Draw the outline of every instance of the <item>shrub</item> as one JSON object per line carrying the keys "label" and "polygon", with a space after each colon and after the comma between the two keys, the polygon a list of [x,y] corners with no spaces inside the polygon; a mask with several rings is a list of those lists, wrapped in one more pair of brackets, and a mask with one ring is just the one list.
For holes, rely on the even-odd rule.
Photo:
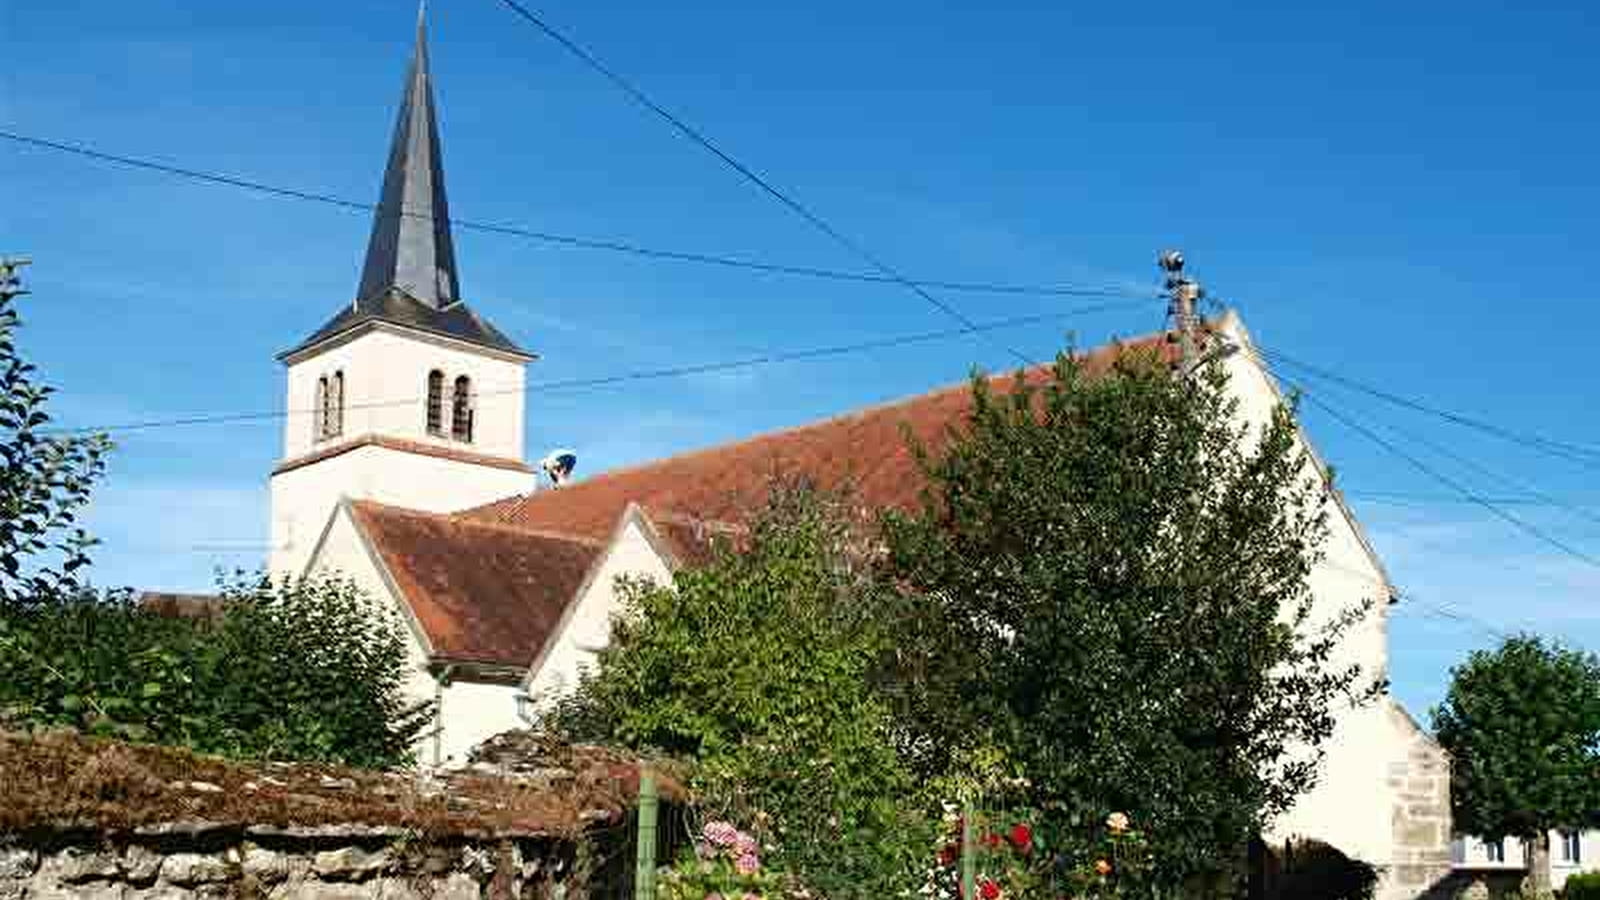
{"label": "shrub", "polygon": [[1600,900],[1600,871],[1573,874],[1568,877],[1561,893],[1563,900]]}
{"label": "shrub", "polygon": [[1276,894],[1283,900],[1371,900],[1379,874],[1374,866],[1348,856],[1338,849],[1321,841],[1305,839],[1294,842],[1289,852],[1280,855],[1283,867]]}
{"label": "shrub", "polygon": [[0,608],[0,724],[60,726],[131,740],[163,743],[231,757],[316,761],[375,767],[408,763],[413,742],[429,722],[431,707],[407,702],[403,690],[408,661],[404,634],[394,612],[381,608],[347,581],[323,578],[273,583],[251,576],[224,586],[222,615],[214,621],[166,617],[138,607],[124,591],[103,596],[85,592]]}

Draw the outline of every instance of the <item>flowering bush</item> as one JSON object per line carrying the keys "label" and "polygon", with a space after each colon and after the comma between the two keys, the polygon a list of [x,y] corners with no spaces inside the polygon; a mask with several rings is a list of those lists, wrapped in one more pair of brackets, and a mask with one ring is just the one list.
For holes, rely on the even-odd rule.
{"label": "flowering bush", "polygon": [[[1088,899],[1119,897],[1148,867],[1147,841],[1125,813],[1115,812],[1094,828],[1087,841],[1073,829],[1057,829],[1035,810],[976,814],[971,831],[976,872],[976,900],[1055,900],[1064,896]],[[951,815],[950,828],[923,893],[944,900],[963,899],[961,869],[963,818]]]}
{"label": "flowering bush", "polygon": [[759,843],[753,836],[724,821],[712,821],[703,826],[700,842],[676,864],[663,872],[658,882],[658,893],[662,900],[768,900],[782,895],[783,878],[762,868]]}

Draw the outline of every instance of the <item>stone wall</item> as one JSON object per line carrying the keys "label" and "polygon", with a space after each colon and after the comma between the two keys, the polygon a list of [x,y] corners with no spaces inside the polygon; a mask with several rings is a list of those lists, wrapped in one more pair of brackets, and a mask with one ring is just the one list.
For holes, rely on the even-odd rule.
{"label": "stone wall", "polygon": [[184,900],[302,898],[309,900],[451,900],[546,898],[589,895],[577,843],[564,838],[426,839],[409,830],[350,827],[214,829],[165,826],[110,839],[99,832],[60,833],[42,832],[12,836],[0,845],[0,900]]}
{"label": "stone wall", "polygon": [[1448,754],[1397,704],[1389,703],[1389,714],[1398,739],[1396,751],[1399,755],[1389,763],[1388,782],[1392,799],[1393,856],[1377,891],[1377,900],[1396,900],[1425,896],[1451,876],[1450,844],[1452,839],[1450,796],[1450,771]]}

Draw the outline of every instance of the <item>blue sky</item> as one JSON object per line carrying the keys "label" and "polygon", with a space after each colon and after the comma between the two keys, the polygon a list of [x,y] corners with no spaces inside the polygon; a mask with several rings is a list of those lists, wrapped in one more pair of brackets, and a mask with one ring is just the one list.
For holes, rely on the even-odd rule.
{"label": "blue sky", "polygon": [[[1154,287],[1154,252],[1179,245],[1211,293],[1238,307],[1261,344],[1504,426],[1600,447],[1591,360],[1600,179],[1592,163],[1600,85],[1591,62],[1600,26],[1583,4],[1345,3],[1318,11],[1287,4],[812,3],[555,3],[535,7],[699,127],[904,271],[926,278]],[[368,224],[362,214],[268,198],[1,144],[0,249],[34,256],[25,343],[55,385],[64,422],[92,426],[187,414],[280,409],[283,374],[272,356],[313,330],[354,291]],[[0,127],[362,200],[375,199],[415,14],[408,0],[226,4],[12,0],[0,6],[8,56],[0,76]],[[856,270],[857,262],[618,94],[492,0],[433,0],[433,52],[452,208],[457,217],[650,245]],[[646,261],[458,231],[463,294],[498,326],[544,357],[529,370],[538,382],[945,328],[951,323],[908,291]],[[1530,627],[1600,648],[1600,571],[1517,531],[1313,410],[1306,420],[1409,601],[1393,617],[1395,693],[1419,714],[1440,697],[1452,662],[1494,639],[1487,627],[1437,615],[1439,606],[1505,629]],[[1160,327],[1160,304],[1046,325],[854,357],[529,399],[529,449],[574,446],[588,472],[917,392],[1010,362],[998,342],[1044,357],[1073,329],[1082,344]],[[278,422],[127,433],[94,509],[100,583],[204,589],[215,566],[256,565],[264,548],[267,473],[281,449]],[[1600,490],[1585,469],[1330,388],[1316,393],[1367,422],[1390,423],[1577,505],[1589,518],[1530,503],[1509,508],[1575,546],[1600,555]],[[1078,299],[941,293],[978,320],[1070,309]],[[1409,439],[1405,445],[1476,489],[1502,496],[1513,489]]]}

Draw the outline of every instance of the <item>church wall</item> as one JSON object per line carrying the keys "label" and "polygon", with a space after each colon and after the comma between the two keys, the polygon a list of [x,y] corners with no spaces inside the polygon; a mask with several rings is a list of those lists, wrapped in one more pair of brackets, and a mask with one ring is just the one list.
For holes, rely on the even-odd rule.
{"label": "church wall", "polygon": [[275,573],[299,574],[341,497],[370,500],[430,512],[452,512],[531,490],[534,478],[530,473],[410,453],[370,444],[306,466],[275,475],[271,481],[272,537],[269,570]]}
{"label": "church wall", "polygon": [[609,644],[612,617],[622,610],[616,581],[622,575],[647,578],[662,584],[671,584],[671,571],[645,535],[641,522],[631,512],[591,580],[576,599],[558,631],[547,645],[547,652],[530,670],[527,688],[536,709],[575,686],[583,669],[594,662],[595,651]]}
{"label": "church wall", "polygon": [[517,713],[518,685],[492,684],[452,680],[440,698],[440,721],[443,727],[438,746],[438,757],[434,758],[432,745],[427,756],[419,755],[420,760],[432,764],[453,767],[464,765],[472,748],[498,734],[527,726]]}
{"label": "church wall", "polygon": [[417,746],[417,760],[424,765],[458,765],[466,761],[467,751],[490,736],[522,726],[516,710],[516,686],[485,684],[453,679],[443,689],[429,669],[429,655],[419,628],[411,622],[407,605],[392,590],[348,512],[340,510],[310,567],[312,572],[341,575],[352,580],[359,588],[397,611],[407,627],[409,660],[405,691],[409,699],[439,703],[438,733],[425,736]]}
{"label": "church wall", "polygon": [[[318,379],[342,370],[345,381],[345,411],[341,437],[377,434],[522,461],[524,449],[524,364],[414,332],[396,332],[379,327],[344,343],[336,343],[288,367],[287,406],[291,413],[285,429],[284,459],[293,459],[327,445],[313,439]],[[426,433],[427,374],[435,368],[445,373],[444,424],[447,434],[450,426],[450,389],[458,375],[471,377],[476,403],[473,442],[464,443]]]}
{"label": "church wall", "polygon": [[[1294,836],[1317,838],[1373,865],[1388,866],[1395,861],[1394,790],[1389,783],[1390,762],[1406,758],[1412,736],[1400,734],[1390,715],[1394,700],[1386,697],[1355,710],[1340,702],[1333,736],[1324,746],[1328,753],[1320,769],[1318,784],[1274,824],[1268,839],[1279,842]],[[1315,600],[1310,628],[1339,615],[1341,611],[1370,599],[1374,603],[1366,618],[1347,633],[1328,664],[1334,666],[1361,665],[1364,681],[1387,676],[1388,658],[1387,620],[1389,609],[1385,576],[1367,552],[1357,525],[1336,503],[1328,506],[1328,534],[1322,549],[1326,557],[1313,568],[1308,581]],[[1250,352],[1239,352],[1226,359],[1231,389],[1240,402],[1239,416],[1254,427],[1264,426],[1280,397]],[[1235,317],[1224,322],[1233,339],[1249,348],[1249,338]]]}

